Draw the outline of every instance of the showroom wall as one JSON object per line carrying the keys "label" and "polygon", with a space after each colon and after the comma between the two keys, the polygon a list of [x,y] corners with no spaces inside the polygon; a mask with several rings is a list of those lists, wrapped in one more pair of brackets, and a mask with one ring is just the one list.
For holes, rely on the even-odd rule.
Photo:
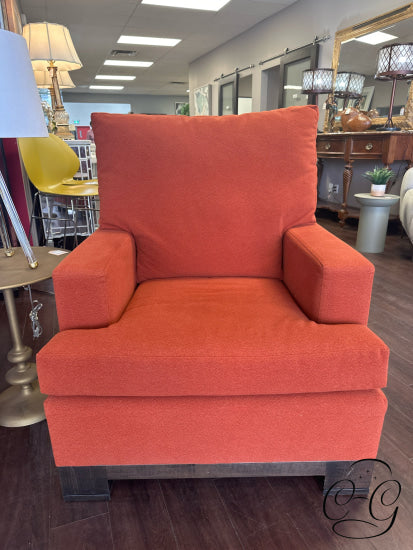
{"label": "showroom wall", "polygon": [[[127,111],[131,110],[135,113],[158,114],[175,114],[175,103],[188,102],[188,96],[173,96],[125,94],[87,93],[82,93],[63,91],[63,101],[69,113],[71,114],[70,103],[126,105],[130,106]],[[73,109],[74,114],[79,114],[82,118],[79,125],[88,125],[90,120],[90,113],[95,110],[92,104],[89,110],[86,104],[80,111]],[[78,116],[73,117],[79,120]],[[118,110],[122,112],[122,107]]]}
{"label": "showroom wall", "polygon": [[252,95],[253,99],[253,110],[258,111],[266,108],[265,96],[262,84],[262,72],[273,66],[279,65],[280,59],[259,66],[260,61],[282,53],[286,47],[290,50],[311,43],[315,37],[331,36],[327,41],[320,43],[319,67],[331,67],[335,32],[342,29],[397,8],[407,4],[406,0],[393,1],[383,0],[348,0],[344,3],[340,0],[299,0],[282,11],[258,24],[249,30],[191,63],[189,69],[190,102],[192,107],[193,96],[192,92],[195,88],[208,84],[212,84],[212,114],[218,114],[218,95],[219,85],[226,81],[213,82],[219,75],[231,73],[236,68],[241,68],[254,64],[253,68],[241,73],[244,77],[251,72],[253,79]]}
{"label": "showroom wall", "polygon": [[[191,63],[189,69],[190,105],[193,113],[193,89],[208,84],[212,84],[212,114],[218,114],[218,102],[219,86],[230,79],[222,79],[217,82],[213,81],[220,75],[231,73],[236,69],[254,65],[254,67],[240,73],[241,77],[252,73],[252,111],[258,111],[276,108],[278,92],[278,68],[280,59],[259,66],[260,61],[282,53],[286,48],[290,50],[311,43],[315,37],[331,36],[320,44],[318,67],[331,67],[335,33],[337,31],[406,5],[406,0],[393,1],[383,0],[346,0],[299,0],[287,8]],[[319,187],[319,197],[340,203],[342,184],[343,163],[339,160],[332,163],[325,163],[323,174]],[[366,191],[368,183],[362,176],[364,170],[372,168],[371,163],[360,163],[354,166],[354,175],[348,205],[358,206],[352,194]],[[322,107],[327,96],[319,96],[320,116],[319,130],[322,130],[325,113]],[[396,162],[395,169],[399,175],[397,183],[391,191],[398,194],[403,170]],[[340,185],[339,193],[334,196],[328,194],[328,185],[331,181]]]}

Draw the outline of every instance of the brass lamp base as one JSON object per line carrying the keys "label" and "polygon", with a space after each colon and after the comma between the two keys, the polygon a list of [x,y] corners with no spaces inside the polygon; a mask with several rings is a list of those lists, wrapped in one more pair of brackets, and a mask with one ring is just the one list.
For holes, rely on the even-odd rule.
{"label": "brass lamp base", "polygon": [[70,132],[68,124],[67,126],[58,125],[57,127],[55,135],[56,135],[62,139],[73,139],[73,134],[74,133]]}
{"label": "brass lamp base", "polygon": [[45,280],[51,277],[53,269],[60,263],[65,256],[66,251],[60,251],[59,255],[54,254],[55,249],[48,247],[35,247],[35,253],[39,260],[37,269],[31,269],[37,266],[37,261],[28,267],[26,257],[22,248],[15,248],[16,254],[10,259],[0,254],[0,289],[3,293],[9,325],[12,347],[8,353],[7,358],[11,365],[5,376],[6,380],[11,386],[0,394],[0,425],[6,427],[15,427],[28,426],[45,419],[43,404],[47,396],[40,393],[37,377],[36,363],[30,361],[33,353],[31,348],[23,344],[14,296],[13,289]]}
{"label": "brass lamp base", "polygon": [[0,425],[6,427],[18,427],[30,425],[45,419],[43,403],[47,396],[40,393],[39,385],[37,379],[37,372],[35,363],[29,362],[32,352],[31,348],[23,344],[19,327],[15,303],[12,289],[7,288],[3,290],[13,344],[12,348],[7,355],[8,361],[13,365],[6,374],[6,380],[12,386],[0,394]]}
{"label": "brass lamp base", "polygon": [[56,106],[54,113],[54,118],[56,125],[56,135],[62,139],[73,139],[73,135],[69,129],[69,115],[64,108],[62,104],[61,106]]}
{"label": "brass lamp base", "polygon": [[45,419],[43,404],[47,396],[40,393],[38,381],[36,381],[31,384],[20,386],[12,386],[3,392],[0,396],[0,425],[6,427],[19,427],[31,425],[41,421]]}

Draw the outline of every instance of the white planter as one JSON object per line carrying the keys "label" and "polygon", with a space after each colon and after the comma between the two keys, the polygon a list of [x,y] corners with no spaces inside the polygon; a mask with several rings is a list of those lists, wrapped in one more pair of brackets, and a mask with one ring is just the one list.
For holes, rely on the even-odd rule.
{"label": "white planter", "polygon": [[386,185],[381,185],[371,184],[371,189],[370,194],[373,196],[383,196],[385,195]]}

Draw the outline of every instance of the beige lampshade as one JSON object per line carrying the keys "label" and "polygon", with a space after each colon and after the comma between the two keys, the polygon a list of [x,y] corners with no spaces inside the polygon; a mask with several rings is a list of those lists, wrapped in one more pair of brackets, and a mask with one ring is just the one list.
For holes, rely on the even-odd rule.
{"label": "beige lampshade", "polygon": [[[34,74],[36,82],[37,88],[50,88],[53,86],[50,75],[49,71],[47,69],[42,71],[38,70],[34,70]],[[74,88],[75,86],[70,76],[68,71],[59,70],[57,73],[58,84],[60,89],[65,88]]]}
{"label": "beige lampshade", "polygon": [[52,60],[59,70],[69,71],[81,68],[82,64],[75,49],[68,29],[64,26],[59,24],[43,22],[44,23],[29,23],[23,27],[23,35],[26,40],[32,65],[34,70],[46,70]]}

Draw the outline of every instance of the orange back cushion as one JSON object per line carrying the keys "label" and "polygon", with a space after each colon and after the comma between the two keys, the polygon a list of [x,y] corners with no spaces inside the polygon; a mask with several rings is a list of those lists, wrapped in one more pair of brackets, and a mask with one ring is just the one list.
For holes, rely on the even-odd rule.
{"label": "orange back cushion", "polygon": [[97,149],[102,228],[117,228],[133,233],[137,246],[137,273],[139,281],[157,278],[195,276],[217,276],[282,277],[282,238],[285,231],[292,226],[313,223],[316,204],[316,135],[318,111],[315,105],[234,116],[211,117],[93,114],[92,119]]}

